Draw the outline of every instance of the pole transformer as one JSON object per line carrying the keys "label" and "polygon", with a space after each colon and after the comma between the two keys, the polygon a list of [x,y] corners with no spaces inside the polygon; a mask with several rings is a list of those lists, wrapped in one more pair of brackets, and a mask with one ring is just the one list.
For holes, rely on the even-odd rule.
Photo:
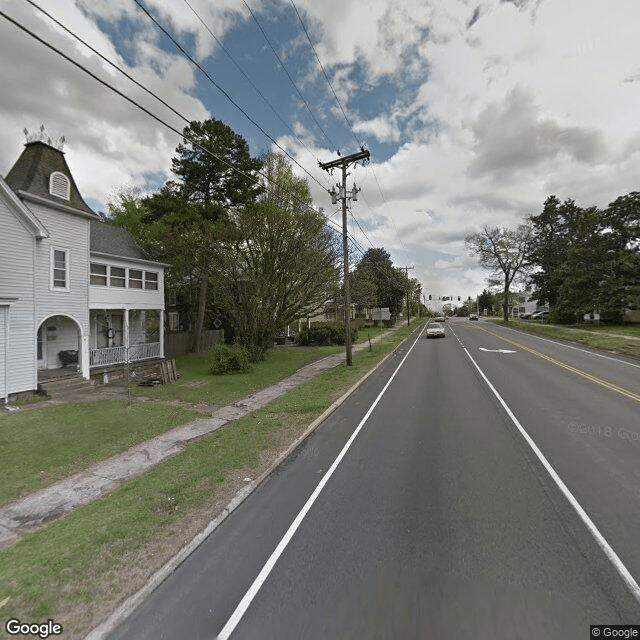
{"label": "pole transformer", "polygon": [[352,366],[352,351],[350,325],[350,292],[347,223],[347,199],[357,200],[357,194],[359,190],[354,184],[351,195],[347,195],[346,183],[347,177],[347,167],[360,161],[367,161],[370,157],[370,152],[362,147],[359,152],[346,156],[341,156],[335,160],[325,163],[318,163],[322,170],[331,172],[335,168],[341,167],[341,183],[337,184],[338,192],[332,188],[329,192],[332,197],[332,203],[336,204],[338,199],[341,199],[342,209],[343,237],[343,250],[345,301],[344,314],[346,356],[346,366]]}

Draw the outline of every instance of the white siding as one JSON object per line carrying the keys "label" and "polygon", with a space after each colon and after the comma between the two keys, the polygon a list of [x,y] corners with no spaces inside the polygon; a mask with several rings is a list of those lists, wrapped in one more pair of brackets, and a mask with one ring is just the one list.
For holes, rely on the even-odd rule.
{"label": "white siding", "polygon": [[5,307],[0,304],[0,400],[7,399],[6,376],[7,367],[6,352],[6,346],[8,339],[8,333],[7,329],[8,319],[8,306]]}
{"label": "white siding", "polygon": [[[36,320],[38,325],[45,319],[54,315],[64,315],[75,319],[80,325],[84,334],[89,334],[88,286],[89,278],[89,220],[83,217],[47,208],[31,203],[27,204],[49,231],[51,237],[40,242],[37,247],[36,256]],[[51,247],[68,250],[68,290],[51,290]]]}
{"label": "white siding", "polygon": [[164,309],[164,271],[162,267],[153,264],[130,261],[108,259],[98,256],[91,256],[91,262],[117,267],[153,272],[158,274],[158,290],[128,288],[128,286],[123,288],[98,285],[90,285],[89,290],[89,308],[94,309]]}
{"label": "white siding", "polygon": [[16,393],[35,389],[37,385],[36,356],[36,329],[34,315],[34,249],[36,241],[33,235],[22,223],[7,203],[0,196],[0,298],[18,298],[4,306],[4,326],[0,334],[0,339],[4,344],[0,351],[0,359],[4,356],[5,362],[0,362],[0,366],[3,370],[2,377],[6,378],[0,388],[6,383],[6,393]]}

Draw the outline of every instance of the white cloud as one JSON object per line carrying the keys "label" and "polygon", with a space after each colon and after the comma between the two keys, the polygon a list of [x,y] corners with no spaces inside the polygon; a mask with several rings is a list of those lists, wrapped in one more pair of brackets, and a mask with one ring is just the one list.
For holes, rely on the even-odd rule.
{"label": "white cloud", "polygon": [[[444,288],[439,294],[474,294],[484,278],[465,254],[464,236],[484,224],[516,225],[525,215],[538,212],[548,194],[574,198],[579,204],[604,206],[619,195],[638,189],[640,74],[636,43],[640,22],[637,0],[586,2],[582,0],[324,0],[295,0],[318,52],[358,135],[385,146],[386,160],[372,154],[371,169],[354,168],[351,177],[364,189],[353,210],[375,246],[384,246],[400,264],[416,264],[414,275]],[[0,173],[5,174],[21,149],[23,128],[35,129],[44,122],[52,136],[66,135],[68,159],[83,195],[102,201],[120,184],[143,184],[147,173],[167,174],[178,137],[3,20],[0,24],[0,86],[4,87],[0,105]],[[165,46],[157,30],[129,0],[49,0],[47,10],[192,120],[209,117],[201,78],[181,55]],[[314,146],[314,126],[290,105],[298,101],[289,84],[264,87],[258,71],[275,62],[263,41],[229,43],[308,148],[278,130],[282,143],[320,183],[310,182],[316,203],[330,210],[327,188],[336,181],[316,165],[335,157],[335,150]],[[111,69],[19,0],[4,0],[4,10],[181,130],[185,123]],[[265,20],[271,18],[275,45],[290,53],[290,68],[307,91],[324,82],[288,0],[277,3],[249,3]],[[149,0],[147,7],[178,35],[194,44],[197,56],[208,63],[224,59],[213,39],[186,5],[168,0]],[[221,39],[251,18],[238,0],[188,0],[207,25]],[[326,85],[311,101],[324,125],[344,120]],[[132,30],[125,43],[99,28],[104,23]],[[256,133],[243,120],[245,138]],[[237,75],[235,68],[225,80],[231,83]],[[249,109],[263,122],[260,109]],[[368,240],[355,230],[365,248]],[[296,41],[283,41],[284,32]]]}

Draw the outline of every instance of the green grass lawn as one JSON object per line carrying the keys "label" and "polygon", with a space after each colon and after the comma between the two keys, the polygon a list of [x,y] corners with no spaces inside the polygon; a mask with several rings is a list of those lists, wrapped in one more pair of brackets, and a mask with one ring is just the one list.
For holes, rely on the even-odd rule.
{"label": "green grass lawn", "polygon": [[183,532],[198,512],[215,503],[217,495],[236,481],[238,473],[256,475],[266,464],[262,456],[266,450],[281,451],[338,397],[410,333],[405,325],[368,350],[354,354],[352,368],[342,365],[321,374],[257,410],[209,436],[186,446],[185,450],[139,477],[123,483],[116,491],[25,537],[8,548],[0,549],[0,603],[9,598],[8,603],[0,611],[4,620],[14,616],[24,620],[54,619],[65,626],[65,636],[82,637],[125,597],[140,588],[152,573],[186,542]]}
{"label": "green grass lawn", "polygon": [[586,331],[596,334],[599,333],[603,334],[607,333],[635,337],[640,338],[640,325],[632,325],[628,324],[624,325],[604,325],[582,324],[568,326],[571,330]]}
{"label": "green grass lawn", "polygon": [[[543,324],[533,321],[510,320],[508,326],[525,331],[572,342],[595,348],[603,349],[635,357],[640,357],[640,341],[605,334],[609,333],[618,334],[624,333],[629,336],[640,335],[640,327],[614,326],[586,327],[580,324],[578,327],[557,325]],[[499,324],[503,324],[503,321],[495,321]]]}
{"label": "green grass lawn", "polygon": [[304,365],[331,354],[340,352],[343,348],[338,346],[318,347],[307,347],[292,346],[280,348],[275,348],[268,352],[265,360],[254,364],[249,372],[215,376],[209,373],[206,354],[188,355],[175,358],[180,378],[177,382],[153,388],[132,386],[133,395],[162,399],[174,399],[195,404],[226,405],[245,397],[290,375]]}
{"label": "green grass lawn", "polygon": [[37,490],[89,467],[94,463],[112,456],[181,424],[188,422],[201,415],[193,410],[165,405],[136,403],[130,406],[123,400],[107,400],[94,403],[70,404],[42,408],[0,416],[0,465],[2,482],[0,482],[0,504]]}
{"label": "green grass lawn", "polygon": [[[0,416],[0,467],[3,473],[0,488],[0,505],[46,486],[89,467],[95,463],[198,417],[198,412],[183,408],[135,401],[131,406],[121,400],[108,400],[95,403],[71,404],[37,409]],[[324,347],[298,347],[276,348],[269,352],[265,361],[255,364],[249,373],[215,376],[208,372],[206,355],[195,355],[176,358],[181,377],[176,383],[155,388],[132,387],[132,393],[166,401],[178,400],[195,404],[204,403],[224,405],[240,399],[289,375],[305,364],[343,350],[340,346]],[[366,340],[368,331],[373,337],[385,329],[362,330],[360,337]]]}

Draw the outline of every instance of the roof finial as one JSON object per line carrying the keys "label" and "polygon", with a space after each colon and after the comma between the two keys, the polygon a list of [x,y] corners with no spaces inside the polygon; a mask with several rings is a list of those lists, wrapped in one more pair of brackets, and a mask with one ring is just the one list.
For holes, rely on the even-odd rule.
{"label": "roof finial", "polygon": [[57,149],[62,152],[65,140],[64,136],[59,137],[56,141],[53,141],[51,137],[46,133],[44,124],[42,124],[37,132],[31,132],[26,128],[23,129],[27,143],[42,142]]}

